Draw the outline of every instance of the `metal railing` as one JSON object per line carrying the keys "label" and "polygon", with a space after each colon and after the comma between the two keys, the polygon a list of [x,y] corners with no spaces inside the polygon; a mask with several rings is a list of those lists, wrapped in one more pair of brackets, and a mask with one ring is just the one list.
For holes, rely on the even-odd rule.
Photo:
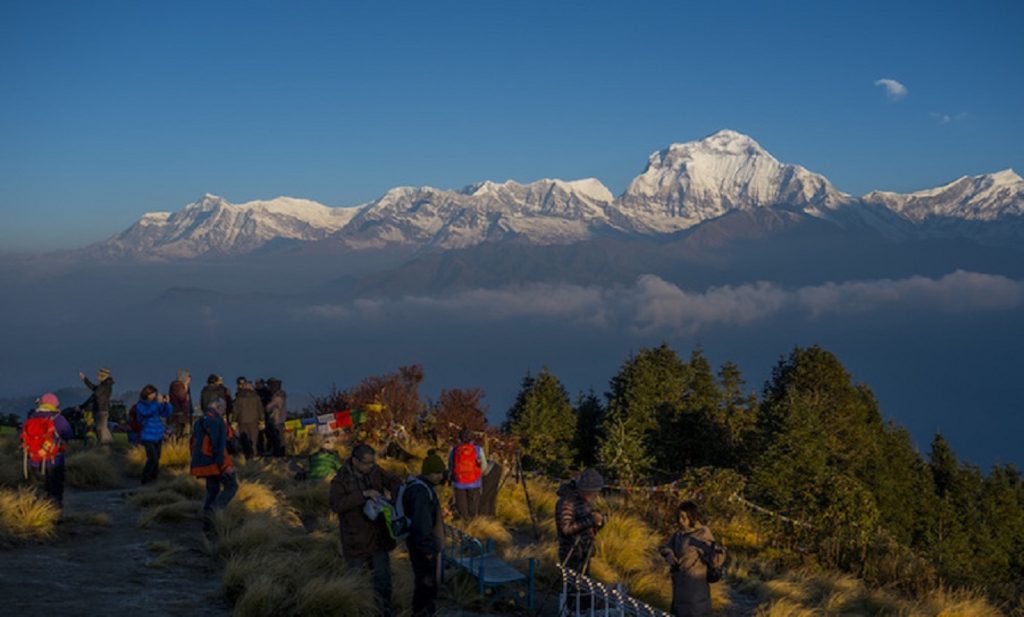
{"label": "metal railing", "polygon": [[559,617],[672,617],[668,614],[628,595],[620,584],[608,585],[566,567],[559,566],[562,578]]}

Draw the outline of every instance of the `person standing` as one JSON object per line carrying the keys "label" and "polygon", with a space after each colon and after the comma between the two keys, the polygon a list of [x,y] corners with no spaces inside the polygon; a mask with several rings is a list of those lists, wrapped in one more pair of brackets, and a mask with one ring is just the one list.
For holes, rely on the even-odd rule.
{"label": "person standing", "polygon": [[227,443],[231,435],[231,429],[225,420],[226,404],[223,399],[214,399],[204,411],[204,415],[195,422],[192,428],[192,449],[190,474],[198,478],[205,478],[206,486],[206,496],[203,507],[204,519],[204,526],[209,527],[212,522],[213,510],[225,507],[235,495],[238,485],[231,455],[227,450]]}
{"label": "person standing", "polygon": [[65,479],[65,443],[72,438],[73,432],[70,424],[59,411],[59,399],[52,393],[45,393],[38,399],[35,410],[29,413],[21,429],[20,437],[25,459],[25,473],[27,478],[31,477],[33,484],[42,486],[46,496],[56,504],[58,508],[62,508]]}
{"label": "person standing", "polygon": [[591,467],[580,473],[578,477],[561,486],[556,493],[559,498],[555,508],[556,525],[559,548],[558,554],[560,563],[564,566],[579,573],[585,574],[594,550],[594,538],[604,524],[603,514],[592,509],[592,503],[604,487],[604,480],[600,473]]}
{"label": "person standing", "polygon": [[476,517],[479,513],[483,472],[487,465],[487,461],[483,448],[473,442],[470,431],[467,427],[463,427],[459,434],[459,443],[450,451],[448,459],[448,467],[451,471],[453,491],[455,499],[456,509],[461,519],[467,521]]}
{"label": "person standing", "polygon": [[444,543],[444,524],[439,500],[434,487],[442,483],[446,472],[445,463],[434,450],[430,450],[421,467],[421,475],[408,481],[402,500],[403,509],[411,524],[406,541],[414,578],[414,589],[412,601],[412,617],[432,617],[437,614],[436,600],[440,586],[442,564],[441,553]]}
{"label": "person standing", "polygon": [[168,395],[159,396],[156,387],[149,383],[140,391],[139,400],[133,407],[132,412],[141,426],[139,438],[146,452],[146,462],[142,473],[141,484],[147,484],[157,479],[163,440],[165,436],[165,427],[163,419],[171,417],[173,412]]}
{"label": "person standing", "polygon": [[669,565],[672,584],[672,601],[671,614],[675,617],[701,617],[710,614],[712,607],[708,574],[709,566],[719,568],[725,560],[725,551],[715,544],[713,534],[704,524],[697,504],[692,501],[683,501],[677,508],[678,529],[660,549],[660,553]]}
{"label": "person standing", "polygon": [[224,415],[227,421],[230,422],[232,409],[232,400],[230,394],[221,377],[216,374],[210,374],[207,379],[207,383],[203,388],[201,392],[201,409],[205,412],[211,402],[218,399],[222,400],[225,404],[225,411]]}
{"label": "person standing", "polygon": [[187,435],[192,416],[192,401],[190,388],[191,376],[187,370],[179,369],[175,380],[171,382],[168,390],[169,400],[173,410],[170,423],[173,430],[173,436],[179,438]]}
{"label": "person standing", "polygon": [[389,553],[397,546],[387,528],[385,517],[379,516],[372,520],[363,513],[368,501],[388,499],[395,495],[402,484],[402,478],[384,470],[376,464],[376,454],[373,448],[366,444],[358,444],[353,450],[351,456],[334,477],[330,484],[330,508],[338,515],[341,544],[344,558],[350,570],[369,570],[372,574],[375,594],[379,615],[391,617],[392,588]]}
{"label": "person standing", "polygon": [[108,424],[110,404],[114,381],[108,368],[101,368],[97,373],[96,377],[97,383],[95,384],[90,381],[84,372],[80,371],[79,376],[85,385],[92,393],[89,399],[82,405],[92,412],[96,428],[97,438],[101,444],[110,444],[113,440]]}
{"label": "person standing", "polygon": [[271,456],[280,457],[285,455],[284,440],[284,425],[287,419],[287,396],[282,387],[282,383],[279,379],[271,378],[267,380],[267,385],[271,395],[270,402],[266,404],[266,427],[269,437],[267,446]]}
{"label": "person standing", "polygon": [[243,453],[247,459],[252,459],[254,454],[254,447],[257,443],[259,430],[259,425],[263,418],[265,410],[259,396],[245,377],[237,377],[236,382],[237,388],[234,407],[235,419],[238,424],[239,436]]}
{"label": "person standing", "polygon": [[479,514],[492,517],[496,516],[498,494],[501,484],[501,480],[503,473],[503,466],[493,459],[489,459],[484,470],[481,492],[481,496]]}

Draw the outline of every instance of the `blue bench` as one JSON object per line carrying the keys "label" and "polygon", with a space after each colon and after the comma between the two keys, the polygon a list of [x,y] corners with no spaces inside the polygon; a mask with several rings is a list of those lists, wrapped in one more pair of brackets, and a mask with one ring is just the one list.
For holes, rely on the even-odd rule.
{"label": "blue bench", "polygon": [[477,579],[478,587],[481,598],[485,596],[487,588],[499,588],[523,582],[527,584],[527,609],[533,610],[535,600],[535,575],[536,563],[534,559],[529,559],[527,575],[521,572],[495,554],[493,541],[489,539],[484,542],[455,528],[445,525],[446,543],[444,553],[445,562],[468,573]]}

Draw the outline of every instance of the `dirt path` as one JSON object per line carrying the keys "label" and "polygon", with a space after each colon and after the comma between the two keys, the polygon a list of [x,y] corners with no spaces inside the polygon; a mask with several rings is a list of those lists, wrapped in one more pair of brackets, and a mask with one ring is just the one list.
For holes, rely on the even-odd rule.
{"label": "dirt path", "polygon": [[[221,576],[213,560],[202,551],[202,531],[191,524],[136,526],[139,511],[125,501],[125,489],[102,491],[68,491],[65,497],[65,513],[69,520],[61,525],[58,538],[47,544],[34,544],[0,552],[0,613],[7,615],[102,615],[114,617],[161,616],[222,617],[231,613],[230,604],[220,595]],[[80,519],[81,513],[107,513],[110,525],[95,525]]]}

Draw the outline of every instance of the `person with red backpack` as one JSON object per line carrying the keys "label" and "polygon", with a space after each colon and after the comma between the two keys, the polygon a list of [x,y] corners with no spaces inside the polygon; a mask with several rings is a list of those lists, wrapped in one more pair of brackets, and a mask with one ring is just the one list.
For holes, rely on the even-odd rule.
{"label": "person with red backpack", "polygon": [[35,410],[29,414],[22,427],[20,436],[24,459],[24,471],[27,480],[31,475],[34,483],[43,485],[45,494],[62,509],[65,478],[65,443],[72,438],[73,432],[70,425],[60,412],[58,398],[52,393],[46,393],[39,398]]}
{"label": "person with red backpack", "polygon": [[483,471],[487,465],[487,461],[483,448],[473,442],[468,427],[463,427],[459,434],[459,442],[449,453],[448,467],[451,471],[452,485],[455,499],[456,509],[460,518],[467,521],[479,515]]}

